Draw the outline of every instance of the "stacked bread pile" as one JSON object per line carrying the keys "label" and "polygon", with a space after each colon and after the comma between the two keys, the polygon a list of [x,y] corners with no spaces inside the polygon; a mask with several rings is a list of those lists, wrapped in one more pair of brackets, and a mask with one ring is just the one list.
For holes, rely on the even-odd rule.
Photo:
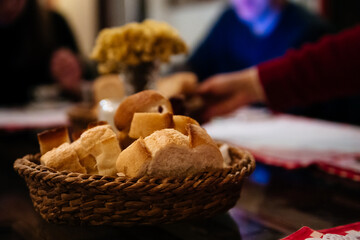
{"label": "stacked bread pile", "polygon": [[140,177],[144,175],[166,177],[184,177],[199,172],[223,168],[225,164],[221,153],[217,145],[206,132],[196,121],[188,117],[179,115],[173,115],[171,104],[167,98],[152,90],[147,90],[128,97],[120,104],[114,117],[114,122],[117,129],[113,129],[107,124],[94,125],[81,134],[80,138],[71,143],[66,128],[60,128],[44,132],[38,135],[42,155],[40,160],[42,164],[60,171],[65,170],[81,173],[108,175],[124,175],[128,177]]}

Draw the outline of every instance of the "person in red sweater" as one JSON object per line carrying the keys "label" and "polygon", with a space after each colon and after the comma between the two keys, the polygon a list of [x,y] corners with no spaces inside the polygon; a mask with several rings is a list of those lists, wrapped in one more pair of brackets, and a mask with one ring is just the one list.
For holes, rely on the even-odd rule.
{"label": "person in red sweater", "polygon": [[[330,35],[323,38],[317,43],[304,45],[300,50],[290,50],[282,57],[277,58],[242,71],[232,73],[215,75],[209,78],[199,86],[198,92],[208,99],[210,104],[206,107],[203,117],[205,121],[213,117],[225,114],[245,105],[257,102],[262,102],[267,103],[270,108],[276,111],[284,111],[292,107],[305,106],[313,103],[325,101],[329,99],[355,95],[360,93],[360,24],[358,26],[335,35]],[[359,112],[359,109],[352,110]]]}

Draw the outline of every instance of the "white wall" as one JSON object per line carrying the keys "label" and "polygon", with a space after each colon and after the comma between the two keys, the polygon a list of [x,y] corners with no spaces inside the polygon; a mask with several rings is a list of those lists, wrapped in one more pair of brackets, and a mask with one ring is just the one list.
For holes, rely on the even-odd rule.
{"label": "white wall", "polygon": [[217,18],[222,11],[227,1],[222,0],[212,1],[206,1],[202,2],[181,4],[175,7],[168,4],[168,0],[147,0],[148,8],[147,12],[149,18],[165,21],[167,22],[178,30],[183,38],[192,50],[208,31],[212,24]]}
{"label": "white wall", "polygon": [[110,27],[115,27],[123,25],[129,22],[132,22],[137,20],[138,19],[139,7],[139,1],[137,0],[108,0],[107,10],[109,15],[109,21]]}

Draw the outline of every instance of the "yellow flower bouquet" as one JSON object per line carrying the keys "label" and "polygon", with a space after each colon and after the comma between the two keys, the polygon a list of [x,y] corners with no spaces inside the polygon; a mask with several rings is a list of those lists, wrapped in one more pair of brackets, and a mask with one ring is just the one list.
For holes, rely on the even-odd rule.
{"label": "yellow flower bouquet", "polygon": [[125,72],[129,79],[135,88],[135,91],[143,90],[157,68],[160,62],[169,62],[171,56],[176,54],[187,53],[188,49],[185,43],[175,29],[166,23],[153,20],[146,20],[141,23],[130,23],[120,27],[103,29],[99,34],[94,48],[90,57],[99,62],[98,69],[101,74]]}

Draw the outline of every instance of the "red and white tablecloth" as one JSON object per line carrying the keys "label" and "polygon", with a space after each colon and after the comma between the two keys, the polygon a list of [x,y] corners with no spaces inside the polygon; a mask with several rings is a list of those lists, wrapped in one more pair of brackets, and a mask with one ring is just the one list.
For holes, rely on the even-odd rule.
{"label": "red and white tablecloth", "polygon": [[231,143],[247,149],[253,153],[257,160],[264,163],[291,169],[306,167],[314,164],[328,173],[351,179],[355,181],[360,181],[360,128],[352,125],[340,124],[324,121],[282,114],[278,114],[274,115],[264,110],[248,108],[243,108],[231,115],[221,118],[217,118],[203,126],[213,138]]}
{"label": "red and white tablecloth", "polygon": [[53,103],[31,104],[25,107],[19,108],[0,108],[0,129],[8,131],[15,131],[28,129],[45,128],[51,128],[51,127],[68,125],[69,124],[67,113],[68,109],[71,105],[65,101],[60,103]]}
{"label": "red and white tablecloth", "polygon": [[360,238],[360,222],[356,222],[358,223],[354,223],[346,225],[335,227],[330,229],[318,230],[317,231],[312,229],[308,227],[303,227],[294,233],[282,239],[283,240],[359,240]]}

